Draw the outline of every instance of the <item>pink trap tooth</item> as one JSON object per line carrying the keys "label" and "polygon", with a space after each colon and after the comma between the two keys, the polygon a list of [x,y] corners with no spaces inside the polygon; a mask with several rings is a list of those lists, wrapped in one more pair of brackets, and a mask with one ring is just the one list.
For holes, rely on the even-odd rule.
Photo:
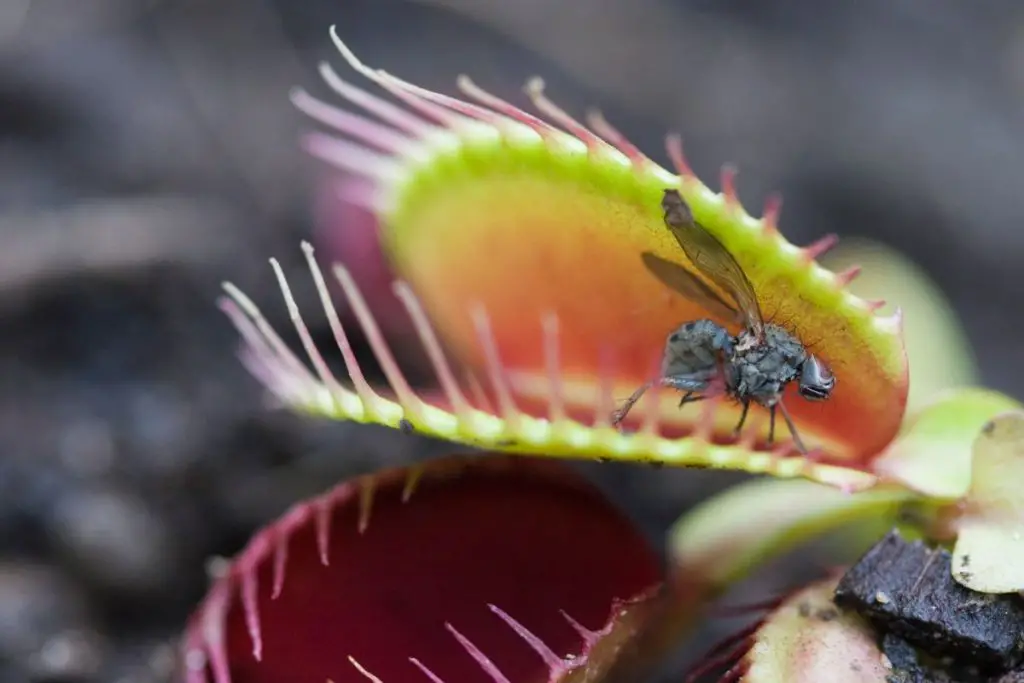
{"label": "pink trap tooth", "polygon": [[550,313],[542,318],[543,339],[547,372],[550,390],[549,420],[553,423],[558,423],[566,418],[564,389],[562,383],[559,353],[559,322],[556,314]]}
{"label": "pink trap tooth", "polygon": [[837,285],[842,288],[846,287],[861,274],[861,266],[855,265],[835,275],[835,280]]}
{"label": "pink trap tooth", "polygon": [[262,658],[262,640],[258,599],[258,580],[255,568],[249,568],[244,571],[241,578],[241,592],[242,606],[247,629],[252,643],[252,656],[259,662]]}
{"label": "pink trap tooth", "polygon": [[406,413],[419,420],[422,412],[422,401],[413,392],[395,359],[374,317],[354,280],[348,270],[338,263],[333,266],[334,275],[340,284],[350,307],[363,330],[364,334],[401,406]]}
{"label": "pink trap tooth", "polygon": [[301,394],[315,389],[315,384],[310,384],[312,377],[304,367],[297,373],[270,345],[265,337],[252,321],[233,299],[225,297],[218,300],[219,307],[229,318],[242,337],[244,343],[238,355],[244,367],[258,379],[262,384],[280,397],[284,393],[286,401],[293,398],[292,393]]}
{"label": "pink trap tooth", "polygon": [[838,242],[838,235],[833,233],[825,235],[803,249],[803,257],[809,263],[814,262],[834,247]]}
{"label": "pink trap tooth", "polygon": [[408,84],[410,91],[423,98],[449,108],[468,117],[487,123],[499,129],[508,124],[507,118],[492,110],[467,102]]}
{"label": "pink trap tooth", "polygon": [[[648,389],[642,400],[644,404],[644,409],[638,433],[646,435],[657,435],[660,421],[662,387],[655,384]],[[648,376],[652,378],[661,378],[661,354],[652,359]]]}
{"label": "pink trap tooth", "polygon": [[724,390],[720,387],[709,387],[707,394],[709,396],[702,403],[700,410],[701,414],[698,420],[693,433],[694,438],[705,443],[710,443],[714,434],[715,418],[724,398]]}
{"label": "pink trap tooth", "polygon": [[[502,116],[494,111],[436,92],[415,85],[397,77],[382,71],[376,72],[389,83],[414,97],[446,108],[472,119],[478,120],[499,127],[507,124],[507,120]],[[449,123],[457,123],[459,120],[450,120]]]}
{"label": "pink trap tooth", "polygon": [[824,451],[819,447],[811,447],[807,453],[801,456],[809,463],[814,464],[821,462],[825,455]]}
{"label": "pink trap tooth", "polygon": [[728,164],[721,167],[720,174],[721,191],[727,206],[731,209],[735,209],[740,207],[735,181],[738,171],[734,165]]}
{"label": "pink trap tooth", "polygon": [[615,379],[614,352],[608,347],[603,347],[599,355],[598,390],[598,399],[595,410],[595,414],[592,426],[598,428],[610,426],[611,422],[611,415],[615,408],[615,399],[614,395]]}
{"label": "pink trap tooth", "polygon": [[887,301],[880,299],[875,300],[867,300],[866,303],[867,307],[873,312],[877,311],[883,308],[887,305]]}
{"label": "pink trap tooth", "polygon": [[257,356],[271,358],[275,355],[255,326],[233,299],[226,297],[220,297],[217,302],[220,309],[224,312],[240,334],[246,347],[253,349]]}
{"label": "pink trap tooth", "polygon": [[344,202],[374,214],[381,210],[376,196],[377,186],[371,182],[353,176],[337,186],[335,190],[337,198]]}
{"label": "pink trap tooth", "polygon": [[397,167],[389,157],[383,156],[361,145],[317,132],[303,135],[302,146],[310,155],[326,163],[349,172],[381,182],[387,182],[397,174]]}
{"label": "pink trap tooth", "polygon": [[329,551],[330,537],[330,533],[332,522],[332,502],[327,496],[323,496],[315,502],[314,518],[317,547],[321,563],[325,567],[329,566],[330,562]]}
{"label": "pink trap tooth", "polygon": [[652,166],[652,161],[619,131],[609,123],[599,111],[590,111],[587,117],[589,126],[601,137],[626,156],[637,170]]}
{"label": "pink trap tooth", "polygon": [[404,485],[401,498],[403,503],[408,503],[411,499],[417,487],[425,474],[425,467],[412,467]]}
{"label": "pink trap tooth", "polygon": [[446,683],[418,659],[410,656],[409,661],[421,671],[429,679],[431,683]]}
{"label": "pink trap tooth", "polygon": [[242,346],[236,354],[243,366],[265,387],[275,394],[283,390],[283,386],[287,385],[289,377],[286,371],[276,366],[272,358],[262,355],[255,349],[250,346]]}
{"label": "pink trap tooth", "polygon": [[585,627],[577,620],[563,610],[559,610],[560,614],[566,621],[577,633],[586,644],[588,648],[597,643],[600,638],[604,633],[600,631],[594,631]]}
{"label": "pink trap tooth", "polygon": [[418,138],[431,134],[436,128],[432,125],[401,108],[346,82],[339,77],[329,64],[321,63],[319,67],[320,74],[324,81],[336,92],[347,100],[374,114],[387,123]]}
{"label": "pink trap tooth", "polygon": [[489,658],[473,643],[456,629],[449,623],[445,623],[445,627],[455,638],[466,651],[479,665],[484,672],[496,683],[512,683]]}
{"label": "pink trap tooth", "polygon": [[812,474],[815,468],[815,463],[809,460],[805,457],[800,457],[802,465],[800,469],[802,473],[806,476]]}
{"label": "pink trap tooth", "polygon": [[471,370],[466,369],[464,373],[465,377],[465,383],[477,406],[483,411],[495,415],[497,414],[494,406],[479,380]]}
{"label": "pink trap tooth", "polygon": [[526,83],[525,91],[535,106],[543,113],[559,124],[566,128],[569,133],[585,143],[589,154],[593,155],[602,149],[606,143],[591,131],[555,104],[544,95],[544,81],[538,77],[533,77]]}
{"label": "pink trap tooth", "polygon": [[459,387],[451,367],[445,356],[435,332],[421,304],[408,284],[404,282],[394,282],[393,290],[408,312],[418,336],[429,358],[447,399],[456,415],[462,419],[468,416],[470,408],[466,399]]}
{"label": "pink trap tooth", "polygon": [[231,683],[232,681],[223,631],[230,597],[228,593],[230,585],[226,577],[215,584],[203,606],[201,630],[204,643],[204,648],[213,677],[214,683]]}
{"label": "pink trap tooth", "polygon": [[513,631],[537,653],[549,669],[549,675],[560,674],[566,670],[565,662],[542,640],[504,611],[492,604],[488,604],[488,608],[510,627]]}
{"label": "pink trap tooth", "polygon": [[685,158],[681,135],[673,133],[666,136],[666,149],[672,164],[678,175],[687,179],[691,179],[696,177]]}
{"label": "pink trap tooth", "polygon": [[321,355],[305,324],[280,265],[275,258],[270,261],[281,290],[283,292],[292,323],[299,335],[303,346],[307,354],[314,366],[323,385],[330,388],[335,396],[340,394],[340,386]]}
{"label": "pink trap tooth", "polygon": [[428,116],[444,126],[449,127],[458,125],[463,119],[450,111],[431,102],[414,93],[410,88],[416,88],[398,78],[378,69],[373,69],[364,65],[344,43],[337,34],[336,27],[332,26],[330,30],[331,37],[336,47],[350,66],[367,78],[384,88],[419,112]]}
{"label": "pink trap tooth", "polygon": [[245,314],[257,329],[261,338],[266,342],[266,347],[270,349],[274,357],[295,376],[300,378],[308,386],[314,386],[318,381],[308,369],[295,355],[284,342],[255,305],[247,296],[231,283],[225,282],[222,286],[232,299]]}
{"label": "pink trap tooth", "polygon": [[738,436],[736,445],[745,450],[755,450],[757,441],[764,424],[764,420],[758,416],[748,418],[747,423]]}
{"label": "pink trap tooth", "polygon": [[489,318],[483,306],[475,306],[472,312],[473,321],[480,344],[485,356],[489,378],[496,397],[501,416],[514,431],[518,426],[520,414],[513,401],[504,368],[501,362],[496,341],[490,326]]}
{"label": "pink trap tooth", "polygon": [[226,653],[223,644],[209,647],[209,656],[211,669],[213,670],[214,683],[232,683],[232,679]]}
{"label": "pink trap tooth", "polygon": [[795,444],[792,439],[786,439],[774,445],[771,451],[771,454],[776,461],[780,461],[794,454],[800,454]]}
{"label": "pink trap tooth", "polygon": [[354,657],[348,655],[348,660],[357,671],[361,675],[370,683],[385,683],[383,681],[361,665]]}
{"label": "pink trap tooth", "polygon": [[472,82],[470,78],[464,75],[460,75],[457,80],[457,85],[466,95],[491,108],[509,118],[525,125],[532,129],[546,141],[550,142],[559,131],[544,121],[522,110],[508,102],[485,91]]}
{"label": "pink trap tooth", "polygon": [[419,112],[428,116],[447,128],[455,128],[463,124],[467,119],[463,116],[455,113],[451,110],[437,104],[422,96],[415,87],[406,87],[411,85],[383,71],[378,72],[380,78],[379,83],[391,93]]}
{"label": "pink trap tooth", "polygon": [[[341,352],[346,369],[357,394],[365,406],[372,406],[378,397],[369,385],[359,365],[335,308],[322,273],[315,259],[313,247],[307,242],[303,242],[302,248],[336,344]],[[334,391],[338,391],[335,386],[328,385]]]}
{"label": "pink trap tooth", "polygon": [[656,436],[659,432],[661,419],[660,402],[662,388],[658,386],[654,386],[649,389],[644,399],[646,401],[642,421],[637,433],[649,436]]}
{"label": "pink trap tooth", "polygon": [[771,193],[765,201],[762,216],[762,225],[765,232],[769,234],[774,234],[778,232],[778,223],[781,211],[783,200],[781,194],[777,193]]}
{"label": "pink trap tooth", "polygon": [[376,486],[376,482],[373,476],[369,476],[362,478],[359,482],[360,489],[359,494],[359,511],[357,523],[357,530],[360,535],[365,534],[370,522],[374,494]]}
{"label": "pink trap tooth", "polygon": [[281,595],[286,575],[290,539],[287,531],[282,531],[275,540],[274,545],[274,552],[272,562],[272,588],[271,599],[276,600]]}
{"label": "pink trap tooth", "polygon": [[415,85],[383,71],[377,71],[383,80],[382,85],[411,105],[431,115],[449,127],[455,127],[467,120],[477,120],[499,127],[504,121],[494,112],[469,103]]}
{"label": "pink trap tooth", "polygon": [[375,147],[393,153],[401,153],[410,148],[412,141],[395,130],[353,113],[337,108],[309,95],[306,91],[298,88],[291,90],[290,99],[295,107],[312,118]]}

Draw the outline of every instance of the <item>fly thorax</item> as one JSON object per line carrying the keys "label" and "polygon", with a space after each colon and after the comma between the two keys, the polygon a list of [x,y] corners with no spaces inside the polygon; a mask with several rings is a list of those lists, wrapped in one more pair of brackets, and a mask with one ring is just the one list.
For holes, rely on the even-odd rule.
{"label": "fly thorax", "polygon": [[764,405],[772,405],[778,401],[786,385],[798,378],[807,354],[802,344],[791,334],[778,325],[766,325],[762,338],[751,343],[741,335],[733,361],[734,368],[730,374],[736,396],[748,398]]}
{"label": "fly thorax", "polygon": [[736,345],[735,349],[737,353],[746,353],[756,348],[763,343],[757,336],[748,330],[745,330],[740,333],[736,339]]}

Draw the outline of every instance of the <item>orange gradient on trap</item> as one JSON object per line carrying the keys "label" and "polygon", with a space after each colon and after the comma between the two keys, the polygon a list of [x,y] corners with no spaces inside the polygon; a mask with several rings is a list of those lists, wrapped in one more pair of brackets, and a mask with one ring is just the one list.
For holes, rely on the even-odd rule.
{"label": "orange gradient on trap", "polygon": [[[583,157],[576,166],[563,160],[549,165],[501,163],[500,169],[482,166],[479,159],[414,182],[399,195],[398,209],[385,221],[384,238],[400,276],[410,282],[439,332],[461,362],[474,366],[481,377],[487,376],[485,358],[470,312],[477,303],[485,307],[503,365],[521,380],[513,388],[539,411],[538,381],[547,376],[542,321],[546,313],[556,314],[559,323],[558,350],[562,374],[593,379],[593,408],[601,405],[599,386],[602,369],[614,367],[616,385],[643,382],[657,366],[667,333],[686,321],[711,316],[698,305],[669,290],[644,268],[639,254],[647,250],[684,264],[685,257],[664,225],[660,203],[665,182],[610,163],[593,162]],[[785,402],[809,446],[826,446],[828,459],[863,468],[894,436],[903,416],[907,390],[906,358],[896,332],[881,333],[869,311],[851,306],[839,286],[774,233],[742,225],[722,204],[695,190],[696,182],[688,178],[681,189],[695,214],[731,251],[752,281],[766,319],[779,322],[798,335],[835,373],[838,383],[830,401],[810,404],[789,391]],[[667,401],[662,410],[664,422],[682,425],[701,419],[700,409],[676,410]],[[777,439],[789,439],[781,418],[776,425]],[[767,419],[759,419],[763,433],[767,434]],[[735,406],[725,405],[722,409],[740,414]]]}

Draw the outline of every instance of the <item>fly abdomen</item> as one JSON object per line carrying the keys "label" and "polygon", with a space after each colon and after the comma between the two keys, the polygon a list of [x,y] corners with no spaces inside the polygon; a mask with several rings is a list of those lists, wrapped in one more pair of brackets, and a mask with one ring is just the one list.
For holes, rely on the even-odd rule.
{"label": "fly abdomen", "polygon": [[662,365],[662,377],[698,374],[710,378],[715,374],[722,357],[728,358],[732,356],[734,348],[734,340],[727,330],[710,319],[703,319],[685,323],[669,335],[666,342]]}

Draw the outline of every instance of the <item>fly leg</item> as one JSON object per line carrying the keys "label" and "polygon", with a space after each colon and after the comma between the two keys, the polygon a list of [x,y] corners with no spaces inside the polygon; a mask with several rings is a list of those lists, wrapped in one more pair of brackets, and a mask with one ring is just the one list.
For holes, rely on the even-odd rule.
{"label": "fly leg", "polygon": [[703,400],[708,397],[704,395],[698,395],[694,396],[695,391],[687,391],[685,395],[681,399],[679,403],[679,407],[682,408],[685,404],[689,403],[696,402]]}
{"label": "fly leg", "polygon": [[742,410],[740,418],[738,423],[734,429],[734,436],[738,437],[740,434],[747,418],[750,404],[750,400],[745,400],[742,404]]}
{"label": "fly leg", "polygon": [[788,411],[780,400],[778,403],[770,407],[770,425],[767,443],[769,447],[773,444],[774,439],[775,421],[776,409],[780,410],[786,423],[795,444],[799,452],[804,455],[808,455],[808,450],[804,444]]}
{"label": "fly leg", "polygon": [[643,384],[624,402],[623,406],[612,414],[611,426],[616,426],[622,422],[640,398],[650,389],[656,387],[663,387],[672,388],[687,392],[681,405],[703,399],[703,395],[693,399],[692,394],[702,391],[708,386],[708,380],[703,376],[707,374],[703,372],[689,375],[682,375],[666,376]]}
{"label": "fly leg", "polygon": [[793,438],[795,445],[802,455],[808,455],[808,451],[801,439],[789,413],[784,404],[780,401],[778,405],[781,411],[788,428]]}

